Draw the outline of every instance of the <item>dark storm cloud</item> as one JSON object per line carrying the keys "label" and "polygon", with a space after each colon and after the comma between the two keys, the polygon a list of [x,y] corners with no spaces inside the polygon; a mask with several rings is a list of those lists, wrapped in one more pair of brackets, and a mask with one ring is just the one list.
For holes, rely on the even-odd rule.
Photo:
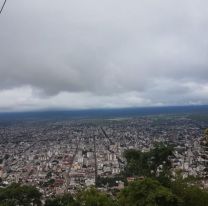
{"label": "dark storm cloud", "polygon": [[[8,97],[5,92],[21,90],[19,103],[20,107],[34,102],[34,98],[38,98],[31,107],[41,107],[44,100],[44,107],[51,106],[45,98],[56,98],[60,100],[59,94],[67,94],[69,99],[75,96],[80,102],[73,105],[67,104],[72,107],[77,104],[81,107],[130,106],[168,104],[208,103],[208,98],[203,97],[208,94],[207,85],[208,67],[208,2],[204,0],[194,1],[186,0],[180,1],[150,0],[141,1],[107,0],[103,1],[97,0],[76,1],[68,0],[19,0],[17,1],[8,1],[3,14],[0,19],[0,90]],[[120,106],[115,98],[119,98],[123,102],[125,97],[130,99]],[[200,87],[203,92],[197,91]],[[92,103],[92,98],[96,104]],[[27,88],[22,90],[23,86]]]}

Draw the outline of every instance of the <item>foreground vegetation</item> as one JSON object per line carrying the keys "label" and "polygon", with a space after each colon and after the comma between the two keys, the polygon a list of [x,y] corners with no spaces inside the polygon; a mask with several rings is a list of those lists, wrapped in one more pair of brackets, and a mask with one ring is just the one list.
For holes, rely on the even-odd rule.
{"label": "foreground vegetation", "polygon": [[[169,158],[173,153],[172,147],[167,147],[163,145],[157,145],[156,147],[148,152],[143,153],[136,150],[129,150],[124,153],[127,163],[124,172],[117,177],[113,178],[99,178],[98,186],[108,185],[112,188],[114,186],[116,181],[120,180],[126,183],[125,189],[109,194],[99,191],[95,188],[90,188],[80,191],[75,195],[65,194],[46,200],[43,204],[41,193],[35,188],[31,186],[23,186],[19,184],[13,184],[5,188],[0,188],[0,206],[27,206],[31,205],[35,206],[39,206],[43,205],[48,206],[208,206],[208,191],[202,189],[195,184],[194,183],[194,179],[182,179],[179,174],[175,179],[172,178],[170,170],[171,168]],[[126,178],[130,176],[135,178],[135,180],[129,183],[128,183]]]}

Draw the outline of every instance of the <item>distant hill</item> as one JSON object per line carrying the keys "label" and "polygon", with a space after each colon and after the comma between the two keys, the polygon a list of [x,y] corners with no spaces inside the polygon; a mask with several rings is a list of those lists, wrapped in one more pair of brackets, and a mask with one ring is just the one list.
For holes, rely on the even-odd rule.
{"label": "distant hill", "polygon": [[201,106],[177,106],[155,107],[146,107],[132,108],[110,109],[99,109],[77,110],[67,110],[69,111],[57,110],[46,111],[20,112],[0,113],[0,120],[13,120],[36,119],[77,119],[84,118],[105,118],[128,117],[133,117],[149,115],[172,114],[172,115],[177,114],[208,114],[208,105],[205,105]]}

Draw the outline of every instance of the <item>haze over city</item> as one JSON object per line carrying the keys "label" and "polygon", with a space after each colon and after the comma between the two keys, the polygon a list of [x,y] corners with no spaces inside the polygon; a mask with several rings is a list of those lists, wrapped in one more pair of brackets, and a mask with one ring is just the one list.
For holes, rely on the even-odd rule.
{"label": "haze over city", "polygon": [[92,0],[82,1],[60,0],[20,0],[16,1],[8,1],[0,17],[0,111],[18,111],[48,109],[118,108],[127,107],[208,104],[208,85],[207,81],[208,71],[207,67],[208,41],[208,4],[207,0],[195,1],[186,0],[182,1],[145,0],[141,1],[106,0],[102,1]]}

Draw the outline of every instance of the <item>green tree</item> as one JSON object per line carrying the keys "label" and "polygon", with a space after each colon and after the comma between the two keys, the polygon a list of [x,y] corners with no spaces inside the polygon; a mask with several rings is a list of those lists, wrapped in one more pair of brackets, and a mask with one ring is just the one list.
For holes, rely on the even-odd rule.
{"label": "green tree", "polygon": [[124,156],[126,159],[127,163],[125,168],[125,172],[127,176],[146,176],[150,177],[154,176],[159,176],[158,171],[159,166],[162,166],[161,175],[163,172],[163,177],[165,173],[169,175],[169,169],[171,168],[171,164],[169,158],[173,153],[173,149],[170,147],[163,144],[159,144],[154,146],[156,147],[148,152],[142,152],[138,150],[129,150],[125,151]]}
{"label": "green tree", "polygon": [[157,180],[152,180],[154,179],[146,178],[148,179],[141,180],[137,180],[131,183],[125,188],[121,191],[118,197],[119,205],[124,206],[177,206],[179,205],[179,201],[176,195],[173,194],[170,189],[167,188],[161,185]]}
{"label": "green tree", "polygon": [[90,188],[80,192],[77,197],[77,199],[79,202],[81,206],[114,206],[115,204],[115,202],[108,196],[104,193],[100,192],[94,188]]}
{"label": "green tree", "polygon": [[[132,150],[127,150],[124,152],[124,156],[126,159],[127,163],[125,169],[126,176],[133,176],[140,175],[140,176],[147,173],[148,167],[148,166],[145,161],[145,154],[138,150],[130,149]],[[148,172],[149,174],[149,171]]]}
{"label": "green tree", "polygon": [[19,184],[14,183],[6,188],[1,188],[0,191],[0,205],[11,206],[18,206],[16,205],[22,206],[26,206],[30,205],[39,206],[41,205],[41,194],[35,187],[29,186],[22,185],[24,186],[22,186]]}
{"label": "green tree", "polygon": [[187,187],[184,192],[184,196],[183,198],[184,202],[184,206],[208,206],[208,193],[195,186],[190,186],[192,187]]}
{"label": "green tree", "polygon": [[181,199],[182,203],[181,205],[184,206],[207,206],[208,204],[208,193],[207,191],[200,188],[195,185],[191,185],[187,180],[184,180],[180,178],[173,182],[171,184],[171,188],[172,192],[178,196]]}
{"label": "green tree", "polygon": [[71,194],[65,194],[62,196],[58,196],[52,199],[50,199],[46,200],[45,206],[79,206],[78,202],[75,200]]}

